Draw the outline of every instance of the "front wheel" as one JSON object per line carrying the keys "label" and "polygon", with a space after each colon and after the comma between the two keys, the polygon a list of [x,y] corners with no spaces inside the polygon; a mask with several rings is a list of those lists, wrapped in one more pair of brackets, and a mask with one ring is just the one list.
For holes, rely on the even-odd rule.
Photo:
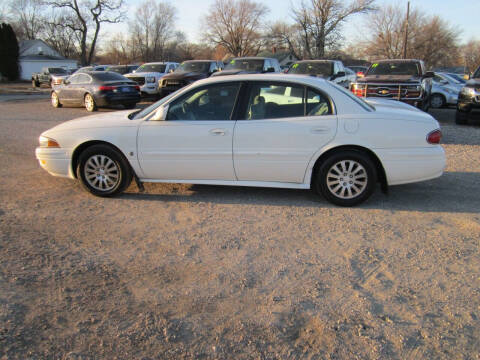
{"label": "front wheel", "polygon": [[39,82],[35,81],[37,80],[32,79],[32,87],[35,88],[40,86]]}
{"label": "front wheel", "polygon": [[58,95],[56,92],[52,92],[51,95],[51,103],[54,108],[58,108],[62,106],[62,105],[59,100]]}
{"label": "front wheel", "polygon": [[375,166],[368,156],[356,151],[342,151],[328,157],[320,166],[316,174],[314,182],[314,188],[326,198],[331,203],[341,206],[353,206],[361,203],[368,199],[373,193],[377,179],[376,169]]}
{"label": "front wheel", "polygon": [[97,106],[94,99],[92,95],[87,93],[84,98],[84,104],[87,111],[92,112],[97,110]]}
{"label": "front wheel", "polygon": [[440,94],[433,94],[431,98],[431,107],[436,109],[444,107],[446,102],[444,97]]}
{"label": "front wheel", "polygon": [[76,171],[78,178],[85,189],[96,196],[106,197],[115,195],[124,191],[130,184],[132,180],[132,172],[130,166],[121,154],[107,145],[95,145],[86,149],[80,156]]}

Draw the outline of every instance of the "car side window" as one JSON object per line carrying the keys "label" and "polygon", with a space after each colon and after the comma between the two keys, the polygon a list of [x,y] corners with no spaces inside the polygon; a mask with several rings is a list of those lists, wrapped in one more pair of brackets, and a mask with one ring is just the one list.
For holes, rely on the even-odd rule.
{"label": "car side window", "polygon": [[231,118],[238,92],[240,87],[240,83],[220,83],[222,84],[209,85],[199,88],[193,90],[176,100],[170,103],[166,119],[169,120],[230,120]]}
{"label": "car side window", "polygon": [[264,62],[264,64],[263,71],[266,72],[271,65],[270,60],[266,59]]}
{"label": "car side window", "polygon": [[304,116],[304,87],[299,85],[259,83],[253,83],[250,90],[250,94],[247,109],[246,120],[270,119],[278,118],[299,117]]}
{"label": "car side window", "polygon": [[309,88],[307,91],[306,112],[306,116],[315,116],[332,115],[333,112],[331,104],[329,100],[326,96],[319,92]]}
{"label": "car side window", "polygon": [[75,74],[77,75],[73,75],[68,78],[68,81],[72,84],[79,84],[80,82],[79,83],[79,78],[81,74]]}
{"label": "car side window", "polygon": [[217,70],[218,70],[216,62],[212,62],[211,64],[210,62],[210,67],[209,72],[212,73]]}
{"label": "car side window", "polygon": [[90,77],[89,75],[85,74],[80,74],[78,77],[77,84],[85,84],[90,83],[91,78]]}

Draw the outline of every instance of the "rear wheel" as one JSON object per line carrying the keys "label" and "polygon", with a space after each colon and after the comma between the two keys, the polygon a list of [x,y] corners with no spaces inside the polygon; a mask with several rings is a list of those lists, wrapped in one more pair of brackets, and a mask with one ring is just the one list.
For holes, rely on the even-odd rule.
{"label": "rear wheel", "polygon": [[51,103],[54,108],[58,108],[62,106],[62,105],[59,100],[58,95],[56,92],[52,92],[51,95]]}
{"label": "rear wheel", "polygon": [[84,104],[87,111],[92,112],[97,110],[97,106],[93,97],[91,94],[87,93],[84,98]]}
{"label": "rear wheel", "polygon": [[431,98],[431,107],[434,108],[441,108],[445,106],[446,101],[443,95],[439,94],[433,94]]}
{"label": "rear wheel", "polygon": [[33,79],[32,80],[32,87],[35,88],[40,86],[39,82]]}
{"label": "rear wheel", "polygon": [[327,158],[320,166],[316,174],[314,182],[314,186],[318,193],[320,193],[331,203],[341,206],[353,206],[363,202],[371,196],[374,190],[377,179],[376,169],[375,166],[368,156],[360,152],[354,151],[340,151]]}
{"label": "rear wheel", "polygon": [[96,196],[109,197],[121,193],[130,185],[132,178],[132,172],[130,166],[121,154],[117,151],[106,145],[95,145],[84,150],[80,156],[76,171],[78,178],[85,189]]}

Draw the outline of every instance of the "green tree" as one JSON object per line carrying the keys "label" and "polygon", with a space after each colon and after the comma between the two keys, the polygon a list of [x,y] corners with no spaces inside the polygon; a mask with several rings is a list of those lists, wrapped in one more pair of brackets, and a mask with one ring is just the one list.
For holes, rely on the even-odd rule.
{"label": "green tree", "polygon": [[18,62],[19,56],[19,48],[17,38],[10,24],[2,23],[0,26],[0,73],[4,76],[11,80],[15,80],[19,78],[19,66]]}

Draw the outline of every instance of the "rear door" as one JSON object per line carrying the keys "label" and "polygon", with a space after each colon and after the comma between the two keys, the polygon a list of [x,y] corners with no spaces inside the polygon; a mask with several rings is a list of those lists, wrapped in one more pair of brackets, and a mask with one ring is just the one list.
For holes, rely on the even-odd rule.
{"label": "rear door", "polygon": [[333,111],[333,104],[327,95],[317,90],[310,89],[302,85],[274,82],[251,82],[249,86],[247,103],[243,120],[238,120],[235,126],[233,149],[234,166],[237,179],[243,181],[262,181],[302,183],[310,160],[317,151],[334,137],[337,129],[337,118]]}

